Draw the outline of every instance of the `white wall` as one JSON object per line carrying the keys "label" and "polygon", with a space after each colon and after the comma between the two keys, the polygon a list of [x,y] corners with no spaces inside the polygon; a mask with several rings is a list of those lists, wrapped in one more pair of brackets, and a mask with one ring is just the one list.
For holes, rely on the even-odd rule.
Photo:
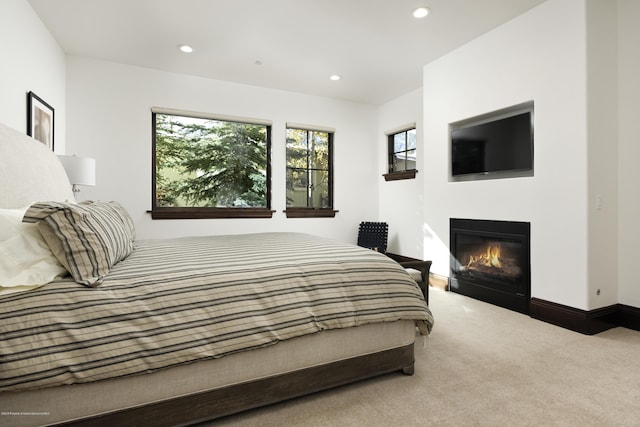
{"label": "white wall", "polygon": [[587,206],[588,218],[588,290],[589,308],[597,308],[618,303],[618,171],[618,96],[617,65],[618,59],[617,48],[617,8],[616,1],[586,0],[587,56],[587,91],[588,173],[588,202]]}
{"label": "white wall", "polygon": [[[371,181],[377,174],[376,129],[377,109],[372,106],[319,97],[243,85],[70,56],[67,61],[67,95],[68,135],[67,154],[78,154],[97,158],[97,187],[83,187],[81,198],[112,199],[121,201],[135,219],[139,238],[156,238],[202,234],[230,234],[285,230],[310,232],[352,242],[356,240],[358,223],[365,218],[377,218],[377,187]],[[151,207],[151,111],[152,106],[272,120],[272,207],[276,212],[271,219],[153,220],[146,212]],[[332,127],[336,129],[334,140],[334,206],[338,211],[336,218],[302,219],[287,219],[282,211],[285,207],[285,122],[293,122]]]}
{"label": "white wall", "polygon": [[[550,0],[434,62],[424,68],[424,183],[424,210],[425,226],[434,232],[425,238],[425,259],[433,259],[432,272],[449,276],[449,258],[448,247],[449,219],[453,217],[464,218],[525,221],[531,222],[532,296],[582,309],[589,309],[587,298],[587,168],[586,54],[585,5],[583,0]],[[535,101],[535,130],[534,177],[461,182],[448,182],[448,123],[524,102]]]}
{"label": "white wall", "polygon": [[[423,180],[421,175],[423,171],[423,162],[421,154],[424,150],[422,118],[422,89],[418,89],[380,106],[378,120],[378,165],[376,177],[379,188],[379,220],[389,222],[389,236],[388,251],[406,256],[422,259],[423,253],[423,235],[422,231],[423,217]],[[391,181],[386,182],[382,175],[388,172],[388,142],[384,133],[411,123],[416,123],[418,158],[416,164],[417,174],[416,179]]]}
{"label": "white wall", "polygon": [[[424,90],[412,92],[380,107],[377,123],[375,108],[333,100],[239,85],[71,57],[65,64],[65,55],[25,0],[0,1],[0,43],[3,59],[0,69],[0,121],[23,132],[26,128],[26,93],[32,90],[56,108],[56,152],[95,156],[98,160],[98,187],[82,189],[81,198],[121,199],[137,219],[140,238],[226,232],[232,233],[289,229],[316,232],[350,241],[355,239],[357,223],[363,219],[382,219],[391,223],[390,249],[401,254],[435,260],[431,271],[448,276],[448,221],[450,217],[523,220],[532,222],[533,296],[587,310],[615,302],[640,307],[640,284],[635,269],[640,241],[640,201],[638,197],[640,114],[640,56],[636,53],[640,40],[640,3],[635,0],[617,0],[617,16],[612,18],[613,3],[590,0],[551,0],[424,68]],[[266,118],[274,120],[273,183],[273,206],[277,211],[271,220],[208,220],[152,221],[145,212],[150,206],[150,110],[151,105]],[[447,179],[448,152],[447,123],[531,99],[536,103],[535,177],[474,182],[449,183]],[[336,127],[336,208],[341,210],[335,219],[288,220],[284,218],[283,129],[285,120]],[[418,179],[386,183],[381,176],[386,168],[386,130],[413,121],[418,123]],[[618,156],[617,185],[611,177],[612,157]],[[612,42],[610,29],[617,17],[617,40]],[[617,103],[618,148],[615,152],[615,112]],[[595,195],[602,196],[603,210],[595,210]],[[618,97],[610,96],[617,72]],[[595,298],[597,288],[602,288],[602,297]],[[594,13],[606,12],[604,21]]]}
{"label": "white wall", "polygon": [[640,3],[636,0],[618,0],[618,47],[619,61],[618,72],[619,96],[618,100],[619,122],[619,201],[619,239],[618,243],[619,303],[640,308],[640,280],[637,270],[640,247],[640,199],[638,186],[640,182],[640,169],[639,165],[640,153],[640,78],[640,56],[638,52],[640,44]]}
{"label": "white wall", "polygon": [[55,121],[54,126],[54,151],[64,153],[65,143],[65,55],[26,0],[1,0],[0,5],[0,49],[2,60],[0,68],[0,122],[26,133],[27,117],[27,92],[32,91],[54,108]]}

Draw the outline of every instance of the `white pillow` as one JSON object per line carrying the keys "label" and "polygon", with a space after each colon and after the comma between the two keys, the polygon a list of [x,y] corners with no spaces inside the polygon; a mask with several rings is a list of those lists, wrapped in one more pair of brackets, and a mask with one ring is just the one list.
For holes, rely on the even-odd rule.
{"label": "white pillow", "polygon": [[44,240],[35,224],[23,223],[22,219],[27,208],[19,209],[0,209],[0,295],[30,290],[50,282],[56,278],[66,275],[66,271],[53,254]]}

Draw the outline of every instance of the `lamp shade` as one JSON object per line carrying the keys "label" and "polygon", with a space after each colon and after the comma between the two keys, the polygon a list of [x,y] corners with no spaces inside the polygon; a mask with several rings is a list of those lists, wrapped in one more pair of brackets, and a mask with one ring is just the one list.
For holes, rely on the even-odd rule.
{"label": "lamp shade", "polygon": [[96,182],[96,176],[95,159],[86,157],[78,157],[74,155],[58,155],[58,157],[61,162],[72,185],[79,185],[94,186]]}

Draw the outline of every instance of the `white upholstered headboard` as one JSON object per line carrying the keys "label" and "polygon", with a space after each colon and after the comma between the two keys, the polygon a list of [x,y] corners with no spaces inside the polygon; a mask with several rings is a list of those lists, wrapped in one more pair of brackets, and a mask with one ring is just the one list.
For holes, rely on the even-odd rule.
{"label": "white upholstered headboard", "polygon": [[0,123],[0,208],[21,208],[37,201],[74,201],[71,185],[60,162],[54,153],[43,144],[26,135]]}

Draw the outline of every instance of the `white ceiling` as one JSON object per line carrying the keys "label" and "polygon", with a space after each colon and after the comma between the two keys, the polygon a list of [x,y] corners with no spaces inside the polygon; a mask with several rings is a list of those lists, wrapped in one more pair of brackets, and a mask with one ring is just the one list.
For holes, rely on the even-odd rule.
{"label": "white ceiling", "polygon": [[[422,86],[422,66],[539,4],[546,0],[27,0],[67,54],[93,58],[228,81],[349,100],[378,105]],[[425,19],[412,18],[412,10],[418,6],[428,6],[431,12]],[[179,44],[188,44],[194,47],[193,54],[185,54],[176,49]],[[341,81],[329,81],[330,74],[342,75]]]}

